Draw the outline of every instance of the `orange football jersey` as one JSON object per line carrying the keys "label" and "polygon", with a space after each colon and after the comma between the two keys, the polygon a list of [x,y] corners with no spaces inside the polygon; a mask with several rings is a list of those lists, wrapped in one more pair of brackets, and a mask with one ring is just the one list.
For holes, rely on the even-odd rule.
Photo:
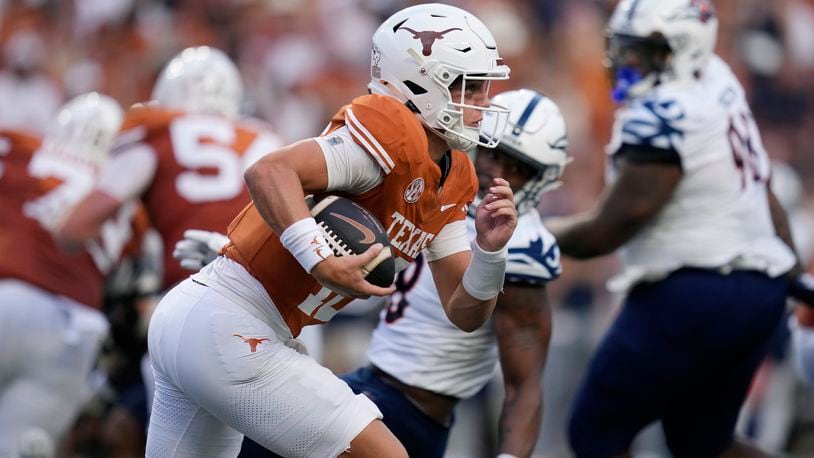
{"label": "orange football jersey", "polygon": [[245,168],[260,157],[280,147],[282,143],[277,136],[264,129],[256,122],[237,122],[220,117],[188,114],[155,106],[137,105],[128,111],[113,154],[137,143],[145,144],[155,152],[158,164],[152,181],[142,197],[151,222],[162,237],[164,244],[164,288],[171,286],[189,275],[172,256],[174,245],[181,239],[186,228],[223,232],[233,216],[251,200],[243,178]]}
{"label": "orange football jersey", "polygon": [[40,139],[9,131],[0,131],[0,254],[0,278],[16,278],[58,295],[63,295],[88,306],[100,308],[102,299],[102,277],[90,255],[84,250],[70,255],[59,247],[49,232],[36,220],[25,215],[24,208],[27,203],[36,200],[61,184],[60,180],[52,178],[35,178],[29,174],[29,165],[35,151],[39,148]]}
{"label": "orange football jersey", "polygon": [[[452,151],[447,175],[441,187],[442,169],[429,157],[427,136],[421,123],[411,111],[395,99],[377,94],[355,98],[351,104],[342,108],[333,118],[326,135],[346,124],[355,141],[380,165],[385,175],[382,183],[361,195],[344,195],[370,210],[387,230],[398,265],[407,266],[447,223],[465,219],[467,207],[476,195],[477,181],[473,165],[464,152]],[[254,205],[250,203],[229,226],[230,243],[224,249],[225,254],[241,264],[260,281],[278,308],[292,333],[298,335],[303,326],[326,322],[352,299],[340,296],[319,284],[280,243],[279,239],[264,222]]]}

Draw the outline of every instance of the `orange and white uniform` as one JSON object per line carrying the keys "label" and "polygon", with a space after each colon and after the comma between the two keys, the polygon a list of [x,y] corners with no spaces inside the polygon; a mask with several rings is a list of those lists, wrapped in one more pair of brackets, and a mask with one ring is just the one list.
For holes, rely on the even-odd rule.
{"label": "orange and white uniform", "polygon": [[[374,188],[358,194],[342,193],[372,212],[387,230],[400,270],[410,264],[421,251],[429,245],[448,223],[464,221],[467,207],[472,201],[477,188],[474,168],[464,152],[451,151],[449,170],[442,187],[440,166],[429,158],[427,140],[421,125],[410,111],[396,100],[385,96],[371,95],[355,99],[352,104],[341,109],[333,118],[326,134],[330,142],[332,132],[346,125],[353,140],[375,160],[384,174],[382,182]],[[226,255],[239,263],[261,283],[282,315],[292,334],[298,335],[303,326],[324,323],[352,299],[341,297],[321,285],[301,267],[297,260],[283,247],[278,238],[264,222],[254,206],[250,204],[230,225],[228,234],[231,241],[225,248]]]}
{"label": "orange and white uniform", "polygon": [[0,273],[0,381],[0,456],[17,456],[16,448],[21,435],[31,428],[41,428],[52,438],[57,438],[64,432],[93,393],[88,377],[101,344],[108,331],[108,322],[101,312],[103,276],[133,234],[129,225],[131,213],[122,216],[127,227],[108,222],[102,232],[108,236],[88,243],[94,255],[85,250],[70,254],[62,250],[47,229],[92,188],[96,172],[89,164],[73,162],[40,149],[40,139],[12,131],[0,131]]}
{"label": "orange and white uniform", "polygon": [[191,114],[150,105],[136,105],[128,111],[112,153],[113,157],[103,172],[98,188],[122,202],[141,197],[146,207],[151,222],[162,237],[164,244],[164,289],[169,287],[189,276],[172,257],[173,246],[183,237],[184,230],[191,228],[223,232],[231,218],[251,200],[243,179],[243,171],[261,156],[281,146],[281,140],[265,126],[253,121],[234,121],[223,117]]}
{"label": "orange and white uniform", "polygon": [[[306,273],[250,204],[231,223],[228,234],[230,239],[221,256],[165,295],[150,323],[149,346],[157,385],[147,449],[149,457],[167,456],[170,448],[180,455],[210,454],[227,456],[238,452],[243,433],[282,456],[335,456],[345,450],[353,438],[374,419],[382,417],[377,407],[365,396],[355,395],[346,384],[307,355],[297,352],[295,338],[305,326],[327,321],[350,300],[335,294]],[[328,169],[328,192],[344,195],[370,210],[387,229],[399,269],[407,266],[421,251],[431,261],[471,248],[465,225],[466,209],[476,195],[477,183],[473,165],[464,152],[452,151],[438,165],[429,157],[426,133],[417,117],[396,99],[377,95],[360,96],[337,113],[323,136],[314,139],[322,149]],[[201,440],[201,431],[207,431],[207,440]]]}

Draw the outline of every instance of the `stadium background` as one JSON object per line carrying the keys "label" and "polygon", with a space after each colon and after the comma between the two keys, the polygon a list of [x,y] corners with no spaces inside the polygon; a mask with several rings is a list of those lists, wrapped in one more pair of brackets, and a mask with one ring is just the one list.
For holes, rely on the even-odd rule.
{"label": "stadium background", "polygon": [[[377,25],[392,12],[417,1],[379,0],[0,0],[0,125],[42,131],[61,103],[74,95],[95,89],[112,96],[125,106],[148,99],[155,76],[167,60],[185,46],[208,44],[226,50],[240,67],[246,90],[244,112],[269,121],[287,142],[318,134],[336,108],[366,90],[370,38]],[[494,88],[529,87],[543,91],[560,105],[569,125],[570,153],[576,158],[566,171],[564,188],[546,195],[539,210],[545,215],[567,214],[592,207],[604,183],[603,147],[609,136],[613,108],[603,65],[604,23],[615,0],[473,0],[449,2],[473,11],[490,27],[512,72],[511,81]],[[814,118],[811,107],[814,94],[814,0],[714,0],[721,21],[717,51],[731,64],[747,91],[767,149],[777,164],[774,186],[792,215],[793,229],[803,256],[809,261],[813,250],[814,192]],[[567,456],[563,429],[571,396],[592,348],[612,316],[619,299],[607,292],[603,284],[618,269],[614,256],[590,262],[564,262],[564,275],[549,287],[555,308],[554,334],[546,374],[546,412],[538,456]],[[814,456],[814,395],[794,380],[787,361],[785,332],[781,328],[769,362],[759,374],[739,428],[767,448],[797,456]],[[119,333],[118,343],[108,348],[103,367],[110,372],[111,381],[78,421],[65,451],[70,456],[99,456],[106,436],[126,435],[126,420],[116,415],[135,416],[140,400],[124,388],[138,383],[138,311],[149,309],[149,302],[113,301],[108,311]],[[339,373],[364,362],[364,349],[376,316],[375,307],[358,306],[340,315],[325,329],[324,362]],[[489,456],[493,443],[497,387],[491,387],[473,401],[461,406],[449,456]],[[656,433],[639,441],[641,453],[662,457]]]}

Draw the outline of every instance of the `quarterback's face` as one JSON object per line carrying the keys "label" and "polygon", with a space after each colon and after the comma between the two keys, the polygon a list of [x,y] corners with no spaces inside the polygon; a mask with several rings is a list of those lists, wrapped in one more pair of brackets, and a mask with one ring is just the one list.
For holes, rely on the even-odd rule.
{"label": "quarterback's face", "polygon": [[[463,93],[463,103],[480,107],[490,107],[491,101],[488,95],[488,85],[483,81],[474,80],[467,81],[465,89]],[[483,112],[479,110],[463,108],[463,122],[468,127],[478,127],[483,117]],[[450,93],[452,101],[458,101],[461,97],[461,91],[460,84],[453,83],[450,89]]]}
{"label": "quarterback's face", "polygon": [[475,166],[479,183],[479,196],[483,197],[492,183],[493,178],[499,177],[508,181],[512,189],[520,189],[529,179],[533,178],[535,171],[533,168],[499,151],[497,148],[493,149],[478,147],[475,161]]}

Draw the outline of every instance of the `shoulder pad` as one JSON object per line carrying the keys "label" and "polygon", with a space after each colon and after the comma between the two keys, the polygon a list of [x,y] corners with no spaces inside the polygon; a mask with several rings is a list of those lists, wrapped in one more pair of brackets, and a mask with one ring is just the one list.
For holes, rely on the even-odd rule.
{"label": "shoulder pad", "polygon": [[403,169],[404,165],[431,159],[427,155],[428,145],[426,134],[421,123],[414,113],[397,100],[391,97],[379,95],[367,95],[355,99],[345,108],[344,120],[354,140],[358,144],[376,160],[386,175],[397,169]]}
{"label": "shoulder pad", "polygon": [[539,215],[524,215],[518,222],[518,226],[508,245],[508,258],[506,272],[506,281],[511,282],[544,283],[558,278],[562,271],[560,260],[560,251],[552,234],[543,225],[538,216]]}
{"label": "shoulder pad", "polygon": [[645,146],[658,149],[679,151],[686,135],[682,123],[686,118],[685,110],[675,98],[645,98],[635,101],[618,113],[614,136],[619,139],[619,146],[626,145]]}

